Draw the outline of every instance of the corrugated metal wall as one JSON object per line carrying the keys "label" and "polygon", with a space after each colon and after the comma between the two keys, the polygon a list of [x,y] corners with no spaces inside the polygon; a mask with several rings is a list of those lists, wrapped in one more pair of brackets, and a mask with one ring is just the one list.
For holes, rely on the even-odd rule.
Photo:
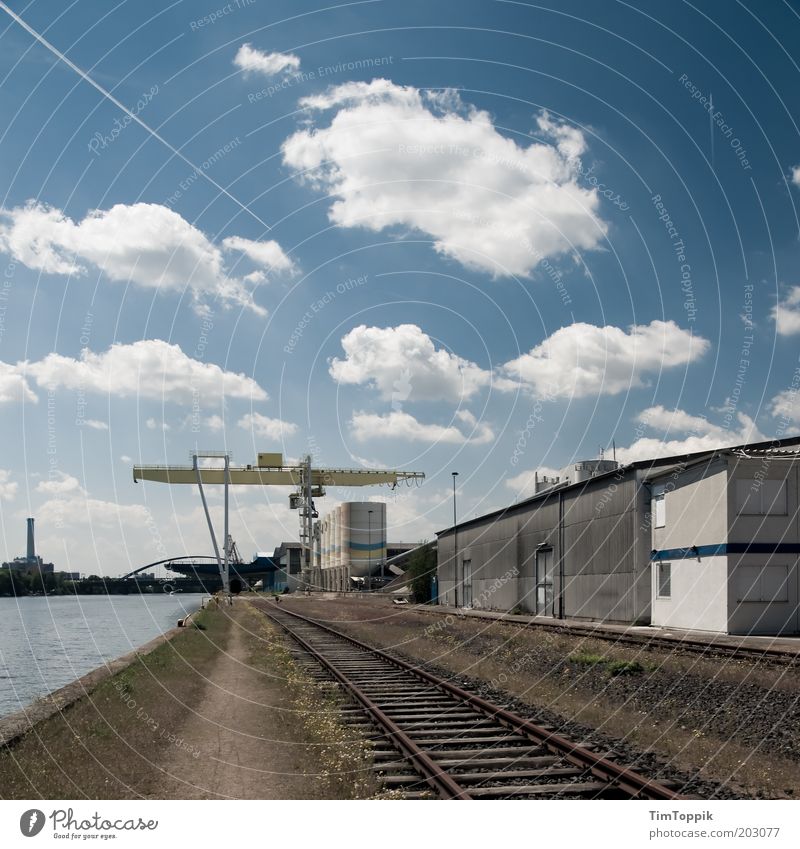
{"label": "corrugated metal wall", "polygon": [[[534,611],[536,551],[541,544],[552,548],[555,566],[554,594],[562,598],[563,616],[626,622],[649,622],[650,611],[649,529],[644,519],[650,500],[634,469],[586,482],[584,487],[552,493],[525,506],[511,507],[505,514],[480,520],[458,529],[458,561],[471,560],[474,607]],[[450,531],[438,536],[439,594],[443,604],[454,603],[454,584],[461,573],[454,575],[453,560],[454,534]],[[559,538],[559,498],[563,499],[563,552]]]}

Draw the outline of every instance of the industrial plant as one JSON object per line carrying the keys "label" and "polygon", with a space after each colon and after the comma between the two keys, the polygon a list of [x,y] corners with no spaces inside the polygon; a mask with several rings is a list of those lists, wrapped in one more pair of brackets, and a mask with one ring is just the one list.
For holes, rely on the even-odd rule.
{"label": "industrial plant", "polygon": [[45,563],[41,557],[36,554],[34,524],[35,519],[30,517],[26,519],[27,525],[27,547],[25,556],[19,556],[10,561],[2,563],[2,568],[10,570],[15,573],[28,574],[50,574],[54,573],[54,563]]}

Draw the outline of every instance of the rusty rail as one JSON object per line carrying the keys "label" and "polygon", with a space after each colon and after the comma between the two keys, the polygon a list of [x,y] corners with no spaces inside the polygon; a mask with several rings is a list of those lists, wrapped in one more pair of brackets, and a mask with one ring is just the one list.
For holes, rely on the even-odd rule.
{"label": "rusty rail", "polygon": [[[634,798],[654,800],[677,800],[685,798],[672,789],[629,768],[622,766],[532,722],[459,687],[431,673],[317,621],[282,607],[280,611],[348,642],[421,679],[464,702],[485,715],[522,734],[573,764],[590,770],[593,775],[624,791]],[[448,778],[461,793],[455,796],[452,788],[444,791],[431,782],[442,778],[442,771],[425,753],[351,682],[318,652],[283,623],[269,616],[288,632],[347,688],[404,749],[404,742],[416,749],[415,755],[407,754],[415,763],[424,764],[427,771],[432,768],[438,775],[425,778],[443,795],[448,792],[447,798],[469,798],[467,791]]]}

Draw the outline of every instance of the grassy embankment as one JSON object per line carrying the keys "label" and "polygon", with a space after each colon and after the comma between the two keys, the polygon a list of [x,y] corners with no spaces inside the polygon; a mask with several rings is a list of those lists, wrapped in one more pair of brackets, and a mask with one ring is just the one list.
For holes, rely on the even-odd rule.
{"label": "grassy embankment", "polygon": [[191,765],[204,754],[181,734],[189,709],[201,711],[205,692],[211,685],[205,677],[230,644],[232,628],[245,626],[245,661],[269,674],[263,676],[264,704],[274,703],[276,697],[296,707],[284,725],[285,736],[304,745],[307,798],[343,798],[366,795],[369,757],[364,743],[340,725],[336,698],[305,675],[296,665],[278,636],[261,615],[244,605],[235,625],[226,609],[203,611],[194,617],[193,625],[110,679],[57,715],[36,725],[17,745],[0,751],[0,798],[132,798],[157,796],[165,778],[162,767],[179,746],[192,753]]}

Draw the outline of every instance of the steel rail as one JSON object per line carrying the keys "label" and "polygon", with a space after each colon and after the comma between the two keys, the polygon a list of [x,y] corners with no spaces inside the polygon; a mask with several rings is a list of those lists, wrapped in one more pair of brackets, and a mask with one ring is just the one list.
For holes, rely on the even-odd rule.
{"label": "steel rail", "polygon": [[[555,631],[566,636],[579,636],[649,649],[657,649],[685,651],[695,654],[704,654],[710,657],[716,656],[747,658],[757,660],[766,660],[787,666],[800,663],[800,654],[776,648],[720,644],[691,638],[677,638],[673,639],[657,635],[621,633],[600,628],[567,625],[563,623],[528,622],[502,617],[489,617],[471,616],[464,618],[482,621],[500,622],[507,625],[517,625],[527,628],[539,628],[549,631]],[[425,612],[431,615],[444,615]]]}
{"label": "steel rail", "polygon": [[[317,621],[282,607],[281,612],[327,632],[379,657],[397,667],[404,670],[467,703],[485,715],[522,734],[573,764],[590,770],[592,774],[636,798],[655,800],[678,800],[686,798],[670,788],[631,769],[620,765],[532,722],[508,710],[490,702],[422,669]],[[325,667],[333,671],[332,665],[324,660]],[[314,650],[313,655],[318,659],[322,656]],[[279,624],[291,632],[282,622],[274,619]]]}
{"label": "steel rail", "polygon": [[[323,655],[296,632],[266,610],[261,608],[264,613],[281,627],[308,653],[353,695],[380,727],[386,730],[395,744],[411,762],[427,783],[444,799],[471,799],[468,791],[460,785],[428,755],[354,682],[327,660]],[[290,615],[296,615],[283,610]]]}

